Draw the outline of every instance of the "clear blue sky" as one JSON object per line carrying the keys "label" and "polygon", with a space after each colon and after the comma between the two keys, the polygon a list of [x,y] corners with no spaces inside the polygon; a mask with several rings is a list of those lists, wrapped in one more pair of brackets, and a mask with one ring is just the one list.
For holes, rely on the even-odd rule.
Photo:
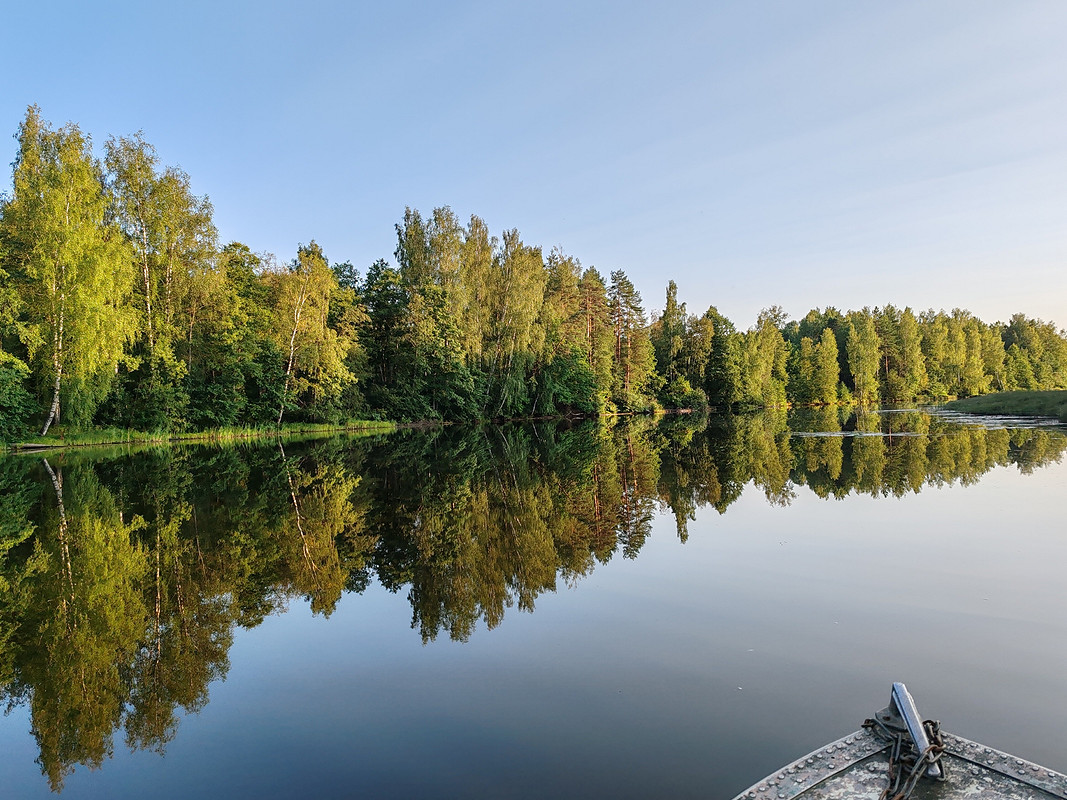
{"label": "clear blue sky", "polygon": [[[780,303],[794,319],[815,306],[911,305],[914,309],[965,307],[991,322],[1019,311],[1067,326],[1067,2],[939,2],[615,2],[320,2],[32,3],[7,1],[2,11],[5,65],[0,73],[0,129],[13,136],[29,102],[56,126],[74,120],[101,146],[107,137],[142,130],[166,164],[178,164],[191,175],[195,192],[211,196],[221,236],[289,260],[298,244],[315,238],[333,261],[352,260],[362,272],[377,257],[393,258],[394,226],[408,205],[423,211],[449,204],[463,220],[475,212],[497,233],[516,226],[530,245],[557,246],[605,273],[624,268],[653,310],[662,307],[665,282],[674,277],[691,312],[713,304],[745,329],[761,308]],[[15,141],[9,138],[4,163],[14,159]]]}

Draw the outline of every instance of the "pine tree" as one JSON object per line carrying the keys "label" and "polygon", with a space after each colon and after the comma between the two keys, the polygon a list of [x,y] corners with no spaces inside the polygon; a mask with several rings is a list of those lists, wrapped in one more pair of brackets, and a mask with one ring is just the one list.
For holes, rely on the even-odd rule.
{"label": "pine tree", "polygon": [[608,306],[612,321],[614,337],[614,368],[613,401],[622,410],[637,411],[647,409],[651,402],[651,383],[655,375],[655,357],[648,332],[640,295],[622,270],[612,271],[608,299]]}
{"label": "pine tree", "polygon": [[612,401],[614,336],[606,286],[600,273],[594,268],[590,267],[583,272],[579,284],[579,309],[584,355],[594,378],[599,407],[607,411]]}

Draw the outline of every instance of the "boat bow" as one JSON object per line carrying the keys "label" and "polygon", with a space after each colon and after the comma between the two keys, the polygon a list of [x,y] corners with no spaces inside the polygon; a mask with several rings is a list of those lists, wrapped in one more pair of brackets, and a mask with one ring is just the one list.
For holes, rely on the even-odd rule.
{"label": "boat bow", "polygon": [[[896,795],[886,793],[891,781],[891,758],[897,743],[887,738],[878,725],[870,725],[827,745],[789,764],[738,795],[734,800],[765,798],[816,800],[877,800],[913,797],[917,800],[1039,800],[1067,800],[1067,776],[1055,771],[964,738],[945,733],[940,734],[939,773],[917,783],[914,794],[899,789]],[[895,684],[892,703],[875,716],[892,729],[903,716],[895,703],[907,693],[902,684]],[[898,694],[896,686],[903,688],[903,695]],[[923,749],[921,736],[916,744]],[[927,740],[925,750],[933,744]]]}

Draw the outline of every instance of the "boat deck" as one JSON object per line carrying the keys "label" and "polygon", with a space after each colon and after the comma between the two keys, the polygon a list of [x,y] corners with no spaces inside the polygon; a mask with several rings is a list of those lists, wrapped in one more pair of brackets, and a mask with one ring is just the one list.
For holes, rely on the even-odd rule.
{"label": "boat deck", "polygon": [[[878,800],[886,786],[889,745],[865,728],[838,740],[788,765],[739,795],[734,800],[761,798],[816,800]],[[945,753],[942,758],[949,778],[944,782],[921,780],[912,796],[913,800],[1022,800],[1067,800],[1067,776],[960,737],[944,734]]]}

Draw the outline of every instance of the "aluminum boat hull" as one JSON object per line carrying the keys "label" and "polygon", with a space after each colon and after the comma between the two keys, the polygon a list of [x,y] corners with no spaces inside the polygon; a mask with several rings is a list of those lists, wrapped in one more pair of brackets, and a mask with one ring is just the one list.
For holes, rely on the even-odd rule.
{"label": "aluminum boat hull", "polygon": [[[793,762],[736,796],[735,800],[751,800],[758,798],[817,800],[879,800],[887,784],[888,762],[890,745],[867,729],[862,729]],[[913,800],[1023,800],[1067,800],[1067,776],[1016,757],[957,736],[943,734],[945,750],[942,758],[948,774],[945,781],[921,780],[912,796]]]}

